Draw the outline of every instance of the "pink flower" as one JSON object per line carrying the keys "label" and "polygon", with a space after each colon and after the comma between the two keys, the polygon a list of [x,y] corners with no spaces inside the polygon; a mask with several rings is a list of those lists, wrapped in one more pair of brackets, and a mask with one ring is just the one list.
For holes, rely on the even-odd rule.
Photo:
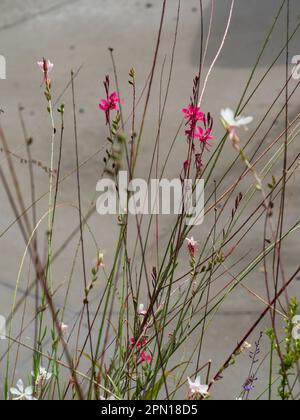
{"label": "pink flower", "polygon": [[205,130],[201,127],[197,127],[195,131],[194,136],[197,138],[199,138],[200,142],[206,145],[207,145],[207,142],[212,139],[211,133],[212,133],[211,129],[209,128]]}
{"label": "pink flower", "polygon": [[110,112],[113,110],[117,110],[118,108],[118,103],[120,103],[120,100],[117,93],[115,92],[109,95],[109,77],[107,76],[105,81],[104,84],[107,96],[107,99],[104,99],[100,101],[99,106],[101,110],[105,112],[106,120],[106,124],[110,124]]}
{"label": "pink flower", "polygon": [[50,62],[51,61],[43,57],[43,60],[37,62],[38,65],[42,72],[43,72],[44,76],[44,80],[46,83],[50,83],[49,74],[52,70],[54,66],[54,64]]}
{"label": "pink flower", "polygon": [[145,338],[142,339],[137,341],[133,338],[131,338],[130,341],[132,347],[137,349],[137,361],[140,363],[151,362],[152,360],[152,356],[149,354],[148,356],[145,350],[148,343],[147,339]]}
{"label": "pink flower", "polygon": [[113,92],[107,99],[103,99],[99,104],[100,109],[104,111],[106,113],[110,112],[111,110],[115,110],[118,108],[117,104],[120,103],[120,100],[116,92]]}
{"label": "pink flower", "polygon": [[189,238],[191,239],[187,238],[186,239],[188,242],[188,250],[191,257],[191,258],[195,258],[196,254],[197,247],[198,243],[199,242],[195,241],[193,237]]}
{"label": "pink flower", "polygon": [[[189,159],[183,163],[183,167],[185,176],[186,176],[190,167],[193,157],[195,160],[195,166],[197,170],[198,174],[202,170],[203,164],[202,157],[205,150],[209,144],[209,142],[212,138],[212,134],[213,120],[211,117],[210,113],[204,114],[201,110],[199,106],[194,106],[192,102],[187,108],[182,108],[182,111],[185,116],[185,119],[187,119],[185,131],[185,135],[189,146]],[[190,253],[193,258],[192,243],[190,246]],[[199,143],[195,140],[200,139]],[[197,79],[194,80],[197,82]],[[193,99],[196,101],[196,98]]]}
{"label": "pink flower", "polygon": [[140,350],[147,345],[147,340],[148,339],[144,338],[140,341],[136,341],[134,340],[136,339],[132,338],[131,337],[130,342],[134,348],[135,345],[139,351]]}
{"label": "pink flower", "polygon": [[110,99],[109,97],[111,103],[112,109],[117,109],[117,103],[120,103],[120,100],[117,93],[115,92],[114,92],[110,95]]}
{"label": "pink flower", "polygon": [[196,121],[204,121],[205,119],[205,114],[201,112],[200,108],[198,107],[194,107],[191,103],[188,108],[183,108],[182,111],[185,115],[185,118]]}
{"label": "pink flower", "polygon": [[145,351],[143,351],[140,356],[140,360],[142,363],[149,362],[149,364],[152,360],[152,356],[151,355],[147,355]]}

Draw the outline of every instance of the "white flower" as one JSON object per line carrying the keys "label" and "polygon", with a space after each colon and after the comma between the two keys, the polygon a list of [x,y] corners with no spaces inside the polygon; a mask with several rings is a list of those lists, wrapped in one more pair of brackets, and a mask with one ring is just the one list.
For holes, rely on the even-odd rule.
{"label": "white flower", "polygon": [[17,388],[11,388],[10,390],[11,394],[15,396],[16,397],[12,399],[14,400],[36,400],[33,396],[33,387],[31,386],[25,388],[24,385],[23,381],[20,379],[17,383]]}
{"label": "white flower", "polygon": [[137,310],[138,315],[140,315],[144,316],[148,313],[147,312],[145,309],[144,304],[140,304],[138,308],[138,312]]}
{"label": "white flower", "polygon": [[226,127],[227,128],[232,130],[233,129],[238,128],[242,126],[246,126],[250,124],[253,120],[253,117],[244,117],[240,116],[236,117],[234,111],[229,108],[227,108],[221,110],[221,117],[223,122]]}
{"label": "white flower", "polygon": [[190,237],[192,238],[186,238],[186,241],[188,241],[188,245],[193,246],[191,247],[196,247],[198,244],[197,240],[196,242],[194,238],[195,237]]}
{"label": "white flower", "polygon": [[[38,386],[43,386],[45,383],[46,382],[51,379],[52,375],[52,374],[48,372],[45,368],[41,367],[39,369],[39,373],[36,379],[35,384]],[[31,372],[31,374],[34,378],[35,376],[34,372]]]}
{"label": "white flower", "polygon": [[209,386],[207,385],[201,385],[201,379],[199,375],[194,383],[190,378],[188,378],[189,388],[189,395],[192,396],[197,396],[206,397],[209,395],[208,390],[209,390]]}
{"label": "white flower", "polygon": [[102,401],[109,400],[114,401],[117,399],[113,396],[109,397],[110,398],[105,398],[101,396],[100,399]]}

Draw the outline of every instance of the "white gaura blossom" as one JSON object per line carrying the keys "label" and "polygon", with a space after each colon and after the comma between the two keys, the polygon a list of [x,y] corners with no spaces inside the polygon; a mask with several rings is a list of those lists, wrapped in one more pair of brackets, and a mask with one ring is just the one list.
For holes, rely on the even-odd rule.
{"label": "white gaura blossom", "polygon": [[[52,376],[52,374],[48,372],[45,368],[41,367],[39,368],[39,372],[35,381],[35,385],[38,386],[43,386],[46,382],[50,380]],[[31,372],[31,374],[35,379],[35,375],[34,372]]]}
{"label": "white gaura blossom", "polygon": [[201,378],[202,377],[198,376],[194,383],[190,378],[188,378],[189,392],[189,397],[195,397],[199,396],[205,398],[209,395],[208,390],[209,390],[209,386],[207,385],[202,385],[201,382]]}
{"label": "white gaura blossom", "polygon": [[20,378],[17,383],[16,388],[12,388],[10,389],[10,393],[15,396],[13,399],[14,400],[28,400],[33,401],[31,400],[36,400],[33,396],[33,387],[31,386],[25,388],[23,382]]}
{"label": "white gaura blossom", "polygon": [[138,312],[137,310],[138,315],[145,316],[147,314],[147,310],[146,312],[144,304],[140,304],[138,308]]}
{"label": "white gaura blossom", "polygon": [[253,117],[249,116],[250,117],[245,117],[239,116],[235,117],[235,115],[234,111],[229,108],[227,108],[221,110],[221,117],[222,121],[227,129],[230,131],[237,128],[244,126],[246,126],[253,122]]}

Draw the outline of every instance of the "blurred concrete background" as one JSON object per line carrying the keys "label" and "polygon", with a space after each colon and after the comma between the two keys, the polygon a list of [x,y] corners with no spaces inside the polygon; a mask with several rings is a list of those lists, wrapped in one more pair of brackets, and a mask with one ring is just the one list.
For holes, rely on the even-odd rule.
{"label": "blurred concrete background", "polygon": [[[106,131],[103,118],[98,109],[98,102],[103,96],[102,80],[106,74],[113,74],[107,47],[114,47],[125,114],[130,115],[130,88],[127,84],[130,67],[136,68],[138,89],[142,89],[150,71],[161,11],[161,0],[48,0],[0,0],[0,53],[7,59],[7,81],[0,80],[0,106],[4,111],[1,120],[10,150],[21,156],[27,155],[17,110],[20,103],[24,106],[24,115],[29,135],[34,139],[33,153],[35,158],[48,165],[50,149],[50,128],[41,86],[42,76],[35,62],[43,56],[48,56],[55,65],[51,78],[56,99],[62,93],[70,78],[70,70],[83,66],[76,80],[76,89],[80,146],[80,160],[83,161],[106,144]],[[220,109],[225,106],[236,107],[251,70],[282,1],[278,0],[236,0],[231,27],[224,48],[208,84],[202,107],[215,117],[214,145],[222,138],[223,130],[218,120]],[[179,30],[174,69],[166,116],[162,129],[161,160],[162,164],[181,120],[180,108],[188,102],[199,58],[200,21],[199,0],[182,0]],[[264,308],[263,304],[242,288],[238,288],[223,305],[208,333],[202,362],[212,359],[214,371],[220,367],[243,334]],[[144,174],[151,158],[158,122],[159,77],[164,59],[169,67],[176,20],[177,1],[169,0],[168,3],[155,83],[141,152],[144,158],[139,162],[137,174]],[[13,225],[0,239],[0,313],[5,314],[10,312],[18,269],[24,250],[24,244],[17,226]],[[54,239],[54,247],[58,248],[76,227],[77,215],[72,205],[76,203],[75,177],[70,177],[61,186]],[[284,54],[278,61],[244,112],[258,122],[285,83]],[[248,374],[250,362],[246,356],[242,356],[237,368],[228,370],[222,383],[216,385],[214,398],[233,399],[238,396]],[[94,215],[90,221],[90,226],[106,256],[106,263],[109,268],[118,231],[115,221]],[[229,13],[230,0],[216,0],[211,39],[205,66],[207,70],[220,44]],[[63,304],[65,288],[78,240],[76,237],[55,262],[54,275],[56,286],[63,285],[57,294],[55,302],[59,309]],[[103,152],[83,166],[81,173],[84,210],[88,208],[95,192],[96,183],[102,171]],[[75,168],[74,142],[70,94],[69,89],[60,100],[66,104],[66,123],[62,177]],[[285,43],[285,19],[282,15],[259,67],[254,80],[262,76]],[[66,320],[70,325],[75,318],[82,301],[82,282],[79,261],[72,285]],[[261,223],[234,254],[231,264],[247,254],[247,259],[262,251]],[[299,264],[299,234],[293,234],[283,255],[288,273],[292,273]],[[288,226],[294,224],[299,216],[299,184],[296,178],[288,189]],[[7,230],[14,218],[3,188],[0,185],[0,234]],[[173,178],[178,174],[186,146],[182,136],[176,145],[166,174]],[[254,292],[264,296],[264,275],[258,270],[244,282]],[[27,206],[31,203],[27,168],[15,161]],[[262,137],[284,102],[283,96],[249,147],[250,152]],[[215,176],[217,182],[222,176],[234,154],[231,148],[226,148]],[[35,169],[38,196],[47,191],[48,177],[39,169]],[[297,0],[291,0],[291,28],[295,28],[300,18],[300,5]],[[30,369],[30,357],[24,353],[17,367],[17,375],[21,376]],[[259,395],[266,383],[268,366],[264,366],[256,386],[255,395]],[[222,183],[224,191],[241,171],[242,165],[237,165]],[[285,120],[281,117],[266,141],[271,142],[283,129]],[[299,113],[299,91],[290,104],[290,119]],[[95,247],[87,234],[87,254],[90,265],[95,257]],[[290,44],[291,55],[300,54],[298,33]],[[204,4],[205,32],[209,21],[211,2],[207,0]],[[162,242],[172,223],[172,218],[167,218],[162,225]],[[40,229],[39,242],[43,250],[47,227],[45,222]],[[196,229],[195,236],[200,242],[205,239],[206,226]],[[39,203],[38,210],[41,218],[47,207],[47,198]],[[23,275],[18,298],[26,288],[28,272]],[[232,277],[228,275],[218,281],[217,291]],[[1,153],[0,163],[7,175],[8,171],[5,156]],[[33,297],[29,297],[28,318],[34,311]],[[181,255],[182,273],[187,269],[186,255]],[[300,297],[299,284],[295,284],[291,294]],[[25,335],[27,343],[32,343],[32,328]],[[299,142],[291,147],[291,154],[299,152]],[[245,266],[244,262],[235,268],[233,275]],[[265,330],[270,323],[267,318],[260,330]],[[252,343],[258,338],[260,329],[251,337]],[[100,288],[95,293],[95,305],[101,292]],[[0,352],[5,351],[5,343],[0,341]],[[291,81],[291,90],[297,82]]]}

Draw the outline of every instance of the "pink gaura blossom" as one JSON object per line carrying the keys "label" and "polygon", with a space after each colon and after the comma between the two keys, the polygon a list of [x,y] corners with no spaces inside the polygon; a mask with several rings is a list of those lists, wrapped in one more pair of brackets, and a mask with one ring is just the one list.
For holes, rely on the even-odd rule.
{"label": "pink gaura blossom", "polygon": [[118,109],[118,103],[120,103],[120,100],[117,93],[115,92],[113,92],[107,99],[103,99],[99,104],[100,109],[107,113],[108,112],[112,111],[110,110],[114,110]]}
{"label": "pink gaura blossom", "polygon": [[136,346],[138,350],[140,350],[146,346],[147,344],[148,343],[146,338],[144,338],[141,340],[136,341],[133,337],[132,339],[131,337],[130,342],[133,345],[131,346]]}
{"label": "pink gaura blossom", "polygon": [[137,359],[139,363],[151,362],[152,361],[152,357],[151,355],[146,353],[146,350],[145,350],[148,343],[147,339],[145,338],[142,339],[137,341],[133,338],[131,338],[130,341],[131,345],[137,349]]}
{"label": "pink gaura blossom", "polygon": [[199,242],[195,241],[193,237],[189,238],[186,238],[186,239],[188,243],[188,250],[191,257],[191,258],[195,258],[196,254],[197,247],[198,243]]}
{"label": "pink gaura blossom", "polygon": [[201,112],[200,108],[199,107],[195,107],[191,104],[187,107],[189,108],[183,108],[182,111],[184,115],[185,113],[185,118],[190,120],[199,121],[204,121],[205,119],[205,114]]}
{"label": "pink gaura blossom", "polygon": [[[198,99],[196,93],[198,91],[199,83],[199,77],[197,76],[194,80],[193,97],[189,105],[181,109],[182,112],[186,120],[185,129],[185,134],[188,145],[188,157],[183,163],[184,174],[186,178],[192,165],[197,169],[197,175],[199,175],[204,165],[202,159],[203,155],[209,144],[209,140],[212,140],[212,134],[213,120],[210,113],[205,114],[201,110],[200,106],[196,106]],[[193,239],[189,240],[189,252],[191,257],[194,258],[196,249]]]}
{"label": "pink gaura blossom", "polygon": [[54,65],[51,61],[45,58],[41,59],[43,60],[37,62],[38,65],[44,75],[44,79],[45,83],[50,83],[49,74],[53,69]]}
{"label": "pink gaura blossom", "polygon": [[109,76],[106,76],[106,78],[104,82],[105,89],[107,97],[106,99],[102,99],[99,104],[99,108],[103,111],[104,111],[106,118],[106,124],[108,125],[110,122],[110,115],[111,111],[119,109],[118,108],[118,103],[120,103],[120,100],[118,96],[117,92],[112,92],[114,93],[109,94],[110,83]]}
{"label": "pink gaura blossom", "polygon": [[140,360],[142,363],[149,362],[149,364],[152,360],[152,356],[151,355],[147,355],[145,351],[143,351],[140,356]]}
{"label": "pink gaura blossom", "polygon": [[201,127],[197,127],[197,128],[195,131],[194,136],[200,140],[200,142],[206,145],[207,145],[207,142],[212,139],[211,133],[212,135],[212,130],[209,128],[205,130]]}
{"label": "pink gaura blossom", "polygon": [[[186,126],[185,133],[189,147],[189,158],[183,162],[184,175],[186,176],[188,174],[192,160],[194,159],[196,169],[198,173],[201,171],[204,165],[203,164],[202,158],[205,147],[209,145],[209,140],[212,140],[212,133],[213,121],[210,114],[211,113],[205,114],[201,111],[200,107],[191,104],[186,108],[182,108],[182,112],[183,112],[187,121]],[[199,144],[194,140],[199,139]]]}

